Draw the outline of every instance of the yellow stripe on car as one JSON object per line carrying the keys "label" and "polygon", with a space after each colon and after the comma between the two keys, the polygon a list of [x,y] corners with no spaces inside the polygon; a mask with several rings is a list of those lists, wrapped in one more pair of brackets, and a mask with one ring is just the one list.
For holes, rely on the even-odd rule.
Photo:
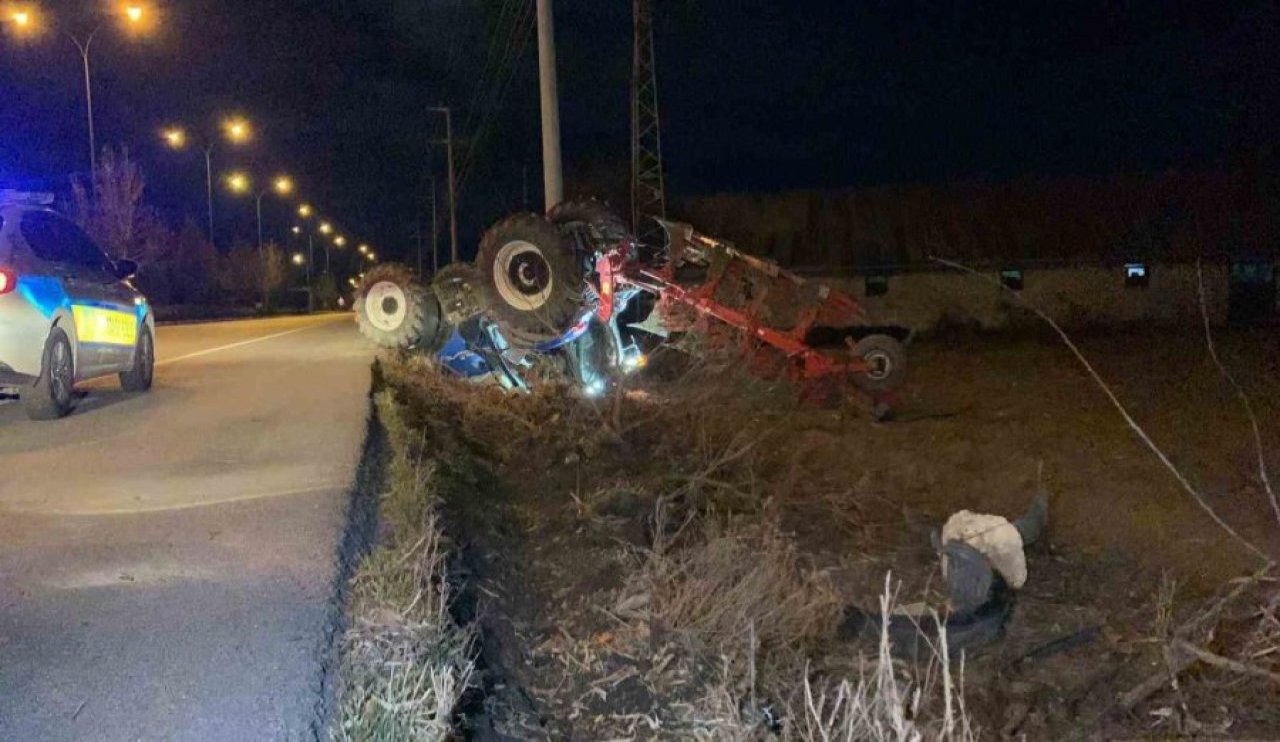
{"label": "yellow stripe on car", "polygon": [[137,338],[137,317],[132,313],[116,311],[84,305],[72,305],[72,312],[78,341],[82,343],[94,343],[116,345],[135,345]]}

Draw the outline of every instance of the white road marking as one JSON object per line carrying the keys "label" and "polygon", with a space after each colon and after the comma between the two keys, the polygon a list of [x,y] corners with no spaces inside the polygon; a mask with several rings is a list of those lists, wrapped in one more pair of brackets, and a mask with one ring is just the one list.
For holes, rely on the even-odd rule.
{"label": "white road marking", "polygon": [[174,358],[156,361],[155,367],[163,366],[232,349],[277,338],[297,333],[320,326],[320,323],[315,324],[276,333],[190,353]]}
{"label": "white road marking", "polygon": [[346,490],[351,485],[344,483],[333,482],[233,496],[212,500],[128,508],[96,508],[72,510],[54,510],[18,508],[10,509],[0,509],[0,513],[29,516],[72,517],[92,517],[147,514],[203,508],[267,499]]}

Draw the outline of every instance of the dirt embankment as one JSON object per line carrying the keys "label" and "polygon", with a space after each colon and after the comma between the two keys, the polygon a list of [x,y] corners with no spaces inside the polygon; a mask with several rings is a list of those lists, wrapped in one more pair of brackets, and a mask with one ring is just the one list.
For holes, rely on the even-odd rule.
{"label": "dirt embankment", "polygon": [[[389,377],[424,459],[452,484],[441,494],[445,526],[463,557],[454,572],[467,586],[460,613],[480,626],[490,694],[479,717],[485,730],[520,738],[704,737],[737,738],[774,734],[803,740],[841,729],[881,729],[855,737],[890,738],[906,727],[936,738],[1008,733],[1046,739],[1096,729],[1119,696],[1160,669],[1158,617],[1189,614],[1228,580],[1256,568],[1251,556],[1223,538],[1141,447],[1059,347],[1035,338],[1010,341],[975,338],[961,345],[914,347],[916,379],[897,424],[875,425],[854,407],[823,411],[799,406],[790,392],[709,361],[673,368],[661,362],[628,392],[594,403],[550,387],[521,398],[443,380],[415,362],[393,369]],[[836,629],[848,605],[874,609],[890,571],[900,600],[941,602],[929,533],[958,508],[1017,516],[1039,488],[1051,494],[1050,536],[1029,553],[1030,575],[1004,639],[940,673],[937,661],[917,667],[877,662],[878,647],[840,640]],[[1129,336],[1086,339],[1084,345],[1143,422],[1245,535],[1280,555],[1276,528],[1258,491],[1248,432],[1191,338]],[[1116,735],[1155,727],[1161,734],[1225,728],[1261,733],[1280,731],[1274,692],[1268,682],[1215,671],[1185,677],[1178,695],[1164,689],[1101,727]],[[1280,403],[1275,350],[1243,335],[1224,341],[1224,354],[1238,363],[1269,441],[1277,440]],[[1212,648],[1232,654],[1252,641],[1258,664],[1277,660],[1254,631],[1258,602],[1247,599],[1234,606]]]}

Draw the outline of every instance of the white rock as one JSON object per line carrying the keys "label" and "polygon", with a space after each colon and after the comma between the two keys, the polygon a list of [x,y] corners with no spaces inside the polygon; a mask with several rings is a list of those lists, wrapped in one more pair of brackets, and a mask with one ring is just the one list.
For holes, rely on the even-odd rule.
{"label": "white rock", "polygon": [[[941,539],[944,544],[950,541],[962,541],[982,553],[1011,588],[1018,589],[1026,583],[1027,571],[1023,540],[1017,529],[1005,517],[962,510],[952,515],[943,527]],[[945,573],[946,565],[944,560],[943,568]]]}

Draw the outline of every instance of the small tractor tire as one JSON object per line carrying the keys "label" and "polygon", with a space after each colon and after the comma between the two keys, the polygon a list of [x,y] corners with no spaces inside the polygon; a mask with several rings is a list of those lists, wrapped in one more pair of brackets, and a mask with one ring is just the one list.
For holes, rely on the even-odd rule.
{"label": "small tractor tire", "polygon": [[429,352],[437,350],[446,338],[448,329],[442,319],[440,305],[434,293],[420,284],[407,266],[396,264],[382,264],[368,271],[355,300],[356,320],[361,333],[367,338],[381,347],[404,350],[419,349]]}
{"label": "small tractor tire", "polygon": [[529,212],[508,217],[487,231],[482,238],[476,263],[485,278],[486,292],[491,298],[489,314],[505,337],[517,346],[528,346],[552,340],[571,328],[581,315],[585,304],[585,274],[574,251],[571,239],[546,218]]}
{"label": "small tractor tire", "polygon": [[853,375],[853,382],[865,392],[874,393],[890,392],[900,387],[907,377],[907,363],[905,349],[899,341],[889,335],[873,334],[863,338],[853,345],[852,350],[854,357],[868,364],[868,370]]}

